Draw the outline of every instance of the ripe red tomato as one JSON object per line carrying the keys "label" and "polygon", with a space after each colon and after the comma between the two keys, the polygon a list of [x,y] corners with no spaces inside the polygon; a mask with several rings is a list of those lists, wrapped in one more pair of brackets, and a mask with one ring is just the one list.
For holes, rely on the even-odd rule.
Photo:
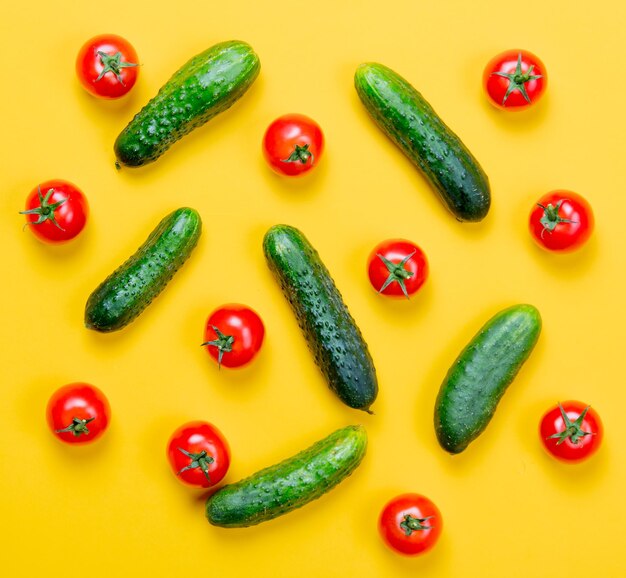
{"label": "ripe red tomato", "polygon": [[288,114],[278,118],[270,124],[264,136],[263,143],[263,150],[265,158],[273,170],[279,174],[290,176],[298,176],[310,171],[320,160],[324,147],[324,136],[320,127],[313,119],[301,114]]}
{"label": "ripe red tomato", "polygon": [[49,427],[56,436],[64,442],[72,444],[83,444],[92,442],[99,438],[107,428],[110,420],[110,408],[107,398],[99,389],[89,384],[77,382],[66,385],[57,390],[48,401],[46,416]]}
{"label": "ripe red tomato", "polygon": [[390,239],[382,242],[373,249],[368,260],[368,273],[371,285],[381,294],[395,298],[403,296],[407,298],[419,290],[426,280],[428,275],[428,262],[426,256],[419,246],[409,241],[396,239]]}
{"label": "ripe red tomato", "polygon": [[492,103],[498,108],[505,110],[518,110],[525,109],[539,100],[547,88],[547,72],[545,66],[537,56],[525,50],[507,50],[494,57],[486,66],[483,75],[483,86]]}
{"label": "ripe red tomato", "polygon": [[180,481],[187,485],[205,488],[210,487],[220,482],[226,474],[230,464],[230,450],[226,440],[218,428],[208,422],[200,421],[193,421],[180,426],[171,436],[167,446],[167,456],[172,469]]}
{"label": "ripe red tomato", "polygon": [[532,210],[529,219],[529,226],[532,237],[540,246],[552,251],[565,252],[577,249],[583,245],[589,238],[594,228],[594,216],[590,205],[583,197],[571,191],[563,190],[555,190],[543,196]]}
{"label": "ripe red tomato", "polygon": [[207,352],[217,361],[219,366],[225,366],[231,368],[241,367],[249,363],[258,353],[263,343],[265,331],[262,320],[255,311],[243,305],[235,304],[228,304],[217,309],[210,314],[207,320],[205,330],[205,341],[201,344],[207,347]]}
{"label": "ripe red tomato", "polygon": [[548,452],[556,458],[564,462],[573,463],[586,459],[597,451],[603,438],[603,427],[599,416],[593,408],[579,401],[572,400],[561,403],[549,410],[542,418],[540,424],[540,436],[544,446]]}
{"label": "ripe red tomato", "polygon": [[443,521],[440,512],[433,502],[421,495],[413,493],[407,493],[396,497],[389,501],[382,510],[379,520],[379,531],[385,543],[392,549],[404,555],[418,555],[431,549],[437,541],[441,533]]}
{"label": "ripe red tomato", "polygon": [[78,54],[76,62],[76,72],[83,87],[94,96],[106,99],[115,99],[123,96],[129,92],[136,82],[139,70],[137,53],[131,44],[122,37],[111,34],[103,34],[90,39],[83,45]]}
{"label": "ripe red tomato", "polygon": [[43,182],[33,189],[27,197],[25,209],[19,214],[25,214],[27,223],[35,235],[42,241],[53,244],[63,243],[72,239],[78,235],[85,226],[89,211],[87,200],[81,190],[72,183],[58,179]]}

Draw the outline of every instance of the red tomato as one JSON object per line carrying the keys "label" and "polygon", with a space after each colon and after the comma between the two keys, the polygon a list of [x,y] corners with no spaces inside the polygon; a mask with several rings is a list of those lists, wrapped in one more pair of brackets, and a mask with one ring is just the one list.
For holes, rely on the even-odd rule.
{"label": "red tomato", "polygon": [[279,174],[290,176],[298,176],[310,171],[320,160],[324,147],[324,137],[320,126],[313,120],[305,115],[297,114],[287,114],[276,119],[267,129],[263,141],[263,151],[266,159],[273,170]]}
{"label": "red tomato", "polygon": [[171,435],[167,448],[167,456],[172,469],[180,481],[187,485],[205,488],[210,487],[220,482],[226,474],[230,463],[230,452],[228,444],[220,430],[210,423],[202,421],[192,421],[181,426]]}
{"label": "red tomato", "polygon": [[550,409],[542,418],[540,424],[540,436],[546,450],[557,459],[568,463],[578,462],[587,458],[597,451],[601,443],[603,435],[603,427],[599,416],[590,406],[578,401],[566,401]]}
{"label": "red tomato", "polygon": [[537,56],[525,50],[508,50],[494,57],[487,65],[483,74],[483,86],[492,103],[498,108],[506,110],[520,110],[528,107],[538,101],[545,91],[547,84],[547,72],[545,66]]}
{"label": "red tomato", "polygon": [[379,531],[385,543],[392,549],[404,555],[418,555],[431,549],[437,541],[441,532],[443,523],[440,512],[433,502],[421,495],[413,493],[407,493],[394,498],[386,504],[381,513],[379,520]]}
{"label": "red tomato", "polygon": [[529,226],[532,237],[542,247],[552,251],[565,252],[577,249],[585,243],[592,233],[594,226],[594,216],[590,205],[583,197],[571,191],[563,190],[555,190],[543,196],[530,213]]}
{"label": "red tomato", "polygon": [[27,198],[25,210],[19,213],[26,215],[26,220],[30,228],[37,237],[47,243],[56,244],[68,241],[77,236],[85,226],[89,211],[87,200],[81,190],[71,183],[63,180],[56,179],[43,182],[33,189]]}
{"label": "red tomato", "polygon": [[393,298],[404,296],[407,298],[419,290],[426,280],[428,275],[428,262],[426,256],[420,247],[409,241],[394,239],[384,241],[375,247],[368,258],[368,273],[371,285],[380,293]]}
{"label": "red tomato", "polygon": [[217,361],[219,366],[225,366],[231,368],[241,367],[249,363],[258,353],[263,343],[265,331],[262,320],[255,311],[243,305],[235,304],[229,304],[216,309],[207,319],[205,331],[205,341],[201,344],[207,347],[208,353]]}
{"label": "red tomato", "polygon": [[95,37],[87,41],[80,50],[76,62],[76,72],[83,87],[94,96],[106,99],[115,99],[123,96],[129,92],[136,82],[139,69],[137,53],[131,44],[122,37],[111,34],[103,34]]}
{"label": "red tomato", "polygon": [[107,398],[97,387],[84,383],[71,383],[60,388],[52,395],[48,402],[46,414],[48,424],[53,433],[64,442],[72,444],[82,444],[94,441],[100,437],[107,428],[110,418],[110,408]]}

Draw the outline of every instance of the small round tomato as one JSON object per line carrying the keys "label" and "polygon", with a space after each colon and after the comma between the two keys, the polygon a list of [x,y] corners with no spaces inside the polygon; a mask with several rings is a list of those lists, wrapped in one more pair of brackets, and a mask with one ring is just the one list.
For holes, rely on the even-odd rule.
{"label": "small round tomato", "polygon": [[419,290],[426,280],[428,275],[428,262],[426,256],[419,246],[409,241],[397,239],[390,239],[382,242],[373,249],[368,260],[368,273],[370,282],[376,291],[384,295],[395,298],[403,296],[407,298]]}
{"label": "small round tomato", "polygon": [[48,424],[53,433],[64,442],[72,444],[83,444],[92,442],[99,438],[107,429],[110,418],[110,408],[107,398],[98,388],[86,383],[71,383],[60,388],[52,395],[48,402],[46,414]]}
{"label": "small round tomato", "polygon": [[390,548],[404,555],[418,555],[431,549],[437,541],[441,533],[443,521],[440,512],[434,503],[424,496],[413,493],[407,493],[396,497],[389,501],[382,510],[379,520],[379,530],[383,540]]}
{"label": "small round tomato", "polygon": [[231,368],[241,367],[249,363],[258,353],[263,343],[265,331],[262,320],[255,311],[243,305],[235,304],[229,304],[220,307],[211,313],[207,320],[205,330],[205,341],[201,344],[206,347],[209,354],[217,361],[219,366],[225,366]]}
{"label": "small round tomato", "polygon": [[137,53],[131,44],[122,37],[111,34],[103,34],[90,39],[83,45],[78,54],[76,62],[76,72],[83,87],[94,96],[106,99],[115,99],[123,96],[129,92],[136,82],[139,69]]}
{"label": "small round tomato", "polygon": [[27,224],[36,236],[42,241],[53,244],[63,243],[76,237],[84,228],[89,212],[89,208],[86,197],[78,187],[71,183],[60,179],[56,179],[43,182],[33,189],[27,197],[25,209],[19,213],[26,215]]}
{"label": "small round tomato", "polygon": [[547,74],[545,66],[537,56],[525,50],[508,50],[494,57],[486,66],[483,75],[483,86],[491,102],[498,108],[506,110],[523,110],[538,101],[544,93],[547,86]]}
{"label": "small round tomato", "polygon": [[180,426],[171,436],[167,446],[167,456],[172,469],[180,481],[187,485],[205,488],[213,486],[221,481],[226,474],[230,464],[230,450],[226,440],[218,428],[208,422],[200,421],[193,421]]}
{"label": "small round tomato", "polygon": [[532,210],[529,219],[529,228],[532,236],[539,246],[552,251],[561,252],[572,251],[582,246],[589,239],[594,227],[594,216],[590,205],[583,197],[571,191],[563,190],[555,190],[543,196]]}
{"label": "small round tomato", "polygon": [[548,452],[556,458],[564,462],[573,463],[586,459],[597,451],[601,443],[603,435],[603,427],[599,415],[590,406],[578,401],[571,400],[559,404],[551,409],[541,418],[539,431],[542,443]]}
{"label": "small round tomato", "polygon": [[265,158],[273,170],[279,174],[290,176],[298,176],[310,171],[320,160],[324,147],[324,136],[320,127],[313,119],[301,114],[288,114],[278,118],[270,124],[265,133],[263,141],[263,150]]}

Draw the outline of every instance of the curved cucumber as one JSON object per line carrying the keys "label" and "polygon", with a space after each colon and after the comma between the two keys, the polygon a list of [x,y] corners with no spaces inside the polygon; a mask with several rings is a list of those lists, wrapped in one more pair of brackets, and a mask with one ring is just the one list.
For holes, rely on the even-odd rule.
{"label": "curved cucumber", "polygon": [[212,525],[224,527],[246,527],[270,520],[300,507],[320,497],[351,474],[360,463],[366,452],[367,436],[363,426],[348,426],[335,432],[302,452],[275,465],[260,471],[237,483],[227,485],[208,498],[206,505],[206,517]]}
{"label": "curved cucumber", "polygon": [[261,63],[249,44],[238,41],[228,41],[216,45],[192,58],[171,77],[158,93],[131,121],[118,137],[114,146],[117,166],[138,167],[155,161],[176,141],[234,104],[248,89],[258,75]]}
{"label": "curved cucumber", "polygon": [[266,259],[269,266],[291,306],[317,363],[332,390],[350,407],[367,411],[376,398],[378,387],[375,368],[366,344],[331,277],[316,251],[298,229],[284,225],[278,225],[271,228],[265,235],[263,246]]}
{"label": "curved cucumber", "polygon": [[89,297],[85,309],[85,324],[87,328],[102,332],[109,332],[121,329],[135,319],[165,287],[176,272],[188,258],[198,242],[201,231],[201,220],[199,214],[192,208],[181,208],[165,216],[135,253],[99,285]]}
{"label": "curved cucumber", "polygon": [[375,63],[364,63],[357,68],[354,79],[357,92],[370,115],[381,129],[425,176],[446,206],[459,221],[480,221],[486,216],[490,207],[490,191],[488,179],[480,165],[453,131],[445,124],[419,92],[402,77],[384,65]]}
{"label": "curved cucumber", "polygon": [[436,401],[434,420],[437,437],[442,448],[453,454],[463,452],[468,444],[480,435],[489,423],[501,398],[534,348],[541,330],[541,318],[537,309],[530,305],[516,305],[500,312],[487,322],[464,349],[449,370],[442,384]]}

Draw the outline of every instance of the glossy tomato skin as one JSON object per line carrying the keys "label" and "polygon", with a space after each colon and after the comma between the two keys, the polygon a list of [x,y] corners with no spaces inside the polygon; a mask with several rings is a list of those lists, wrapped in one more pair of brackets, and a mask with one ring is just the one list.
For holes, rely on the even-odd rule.
{"label": "glossy tomato skin", "polygon": [[[492,58],[484,69],[483,78],[483,87],[491,103],[498,108],[504,110],[523,110],[535,104],[543,95],[547,87],[547,70],[542,61],[534,54],[525,50],[516,49],[504,51]],[[511,75],[518,78],[523,89],[515,86],[507,96],[507,92],[511,86],[512,79],[504,75]],[[528,97],[528,101],[524,96],[523,90]]]}
{"label": "glossy tomato skin", "polygon": [[416,293],[427,280],[429,269],[427,257],[420,247],[410,241],[399,239],[391,239],[382,242],[373,249],[368,258],[368,277],[373,288],[383,295],[393,298],[406,298]]}
{"label": "glossy tomato skin", "polygon": [[78,187],[71,182],[59,179],[53,179],[41,183],[31,191],[27,197],[24,212],[28,227],[38,239],[46,243],[55,244],[64,243],[76,237],[83,229],[87,221],[89,213],[89,207],[86,196]]}
{"label": "glossy tomato skin", "polygon": [[278,174],[289,176],[300,176],[310,171],[320,162],[324,148],[324,136],[320,126],[312,119],[304,115],[293,113],[279,117],[269,125],[264,135],[262,148],[265,157],[271,168]]}
{"label": "glossy tomato skin", "polygon": [[[127,94],[136,83],[139,70],[137,53],[132,45],[122,37],[111,34],[103,34],[90,39],[81,48],[76,59],[76,72],[81,84],[88,92],[97,97],[105,99],[117,99]],[[107,59],[110,63],[107,68]]]}
{"label": "glossy tomato skin", "polygon": [[[544,447],[550,455],[565,463],[576,463],[587,459],[598,450],[602,442],[604,430],[601,420],[597,412],[591,407],[579,401],[569,400],[551,408],[545,413],[540,422],[539,431],[540,437]],[[575,440],[564,434],[568,427],[562,415],[561,406],[570,422],[575,424],[587,407],[588,408],[579,426],[580,432],[587,432],[587,435],[579,435]],[[559,444],[559,437],[563,437],[563,442]]]}
{"label": "glossy tomato skin", "polygon": [[[393,550],[401,554],[409,556],[419,555],[432,549],[438,540],[442,530],[443,522],[440,511],[434,503],[425,496],[414,493],[407,493],[395,497],[386,504],[381,513],[378,525],[380,534],[384,542]],[[412,530],[407,526],[407,522],[421,528]]]}
{"label": "glossy tomato skin", "polygon": [[245,366],[255,358],[260,350],[264,340],[265,330],[263,323],[259,315],[252,309],[242,304],[227,304],[218,308],[210,314],[205,325],[204,344],[210,356],[216,360],[220,366],[231,368],[237,368]]}
{"label": "glossy tomato skin", "polygon": [[532,209],[529,218],[529,230],[536,243],[542,248],[556,252],[568,252],[576,250],[586,243],[593,231],[595,222],[592,209],[588,202],[580,195],[572,191],[564,190],[554,190],[541,197]]}
{"label": "glossy tomato skin", "polygon": [[46,415],[48,426],[56,437],[65,443],[78,445],[90,443],[101,437],[108,427],[111,414],[109,402],[103,392],[94,386],[83,382],[77,382],[66,385],[55,391],[48,401]]}
{"label": "glossy tomato skin", "polygon": [[[216,485],[223,479],[227,472],[230,464],[230,449],[227,441],[220,430],[214,425],[204,421],[191,421],[181,426],[175,430],[169,440],[167,447],[167,457],[172,470],[180,481],[186,485],[203,488],[207,488]],[[202,468],[206,467],[206,474]]]}

